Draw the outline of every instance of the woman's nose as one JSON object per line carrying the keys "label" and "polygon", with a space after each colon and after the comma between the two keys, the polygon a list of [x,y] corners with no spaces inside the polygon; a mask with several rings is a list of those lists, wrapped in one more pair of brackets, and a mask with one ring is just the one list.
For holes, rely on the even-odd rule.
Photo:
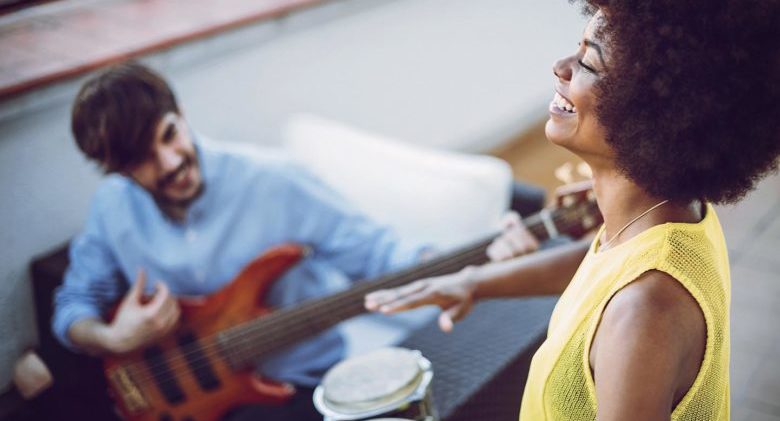
{"label": "woman's nose", "polygon": [[553,65],[553,72],[561,81],[570,82],[572,74],[571,64],[572,58],[568,57],[557,60]]}

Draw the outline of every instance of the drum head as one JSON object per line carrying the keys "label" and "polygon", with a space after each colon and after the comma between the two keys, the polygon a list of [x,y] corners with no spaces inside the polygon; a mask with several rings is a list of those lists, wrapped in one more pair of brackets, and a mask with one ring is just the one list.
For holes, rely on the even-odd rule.
{"label": "drum head", "polygon": [[421,371],[419,361],[421,357],[419,352],[401,348],[384,348],[343,361],[332,368],[325,376],[322,383],[325,399],[329,405],[347,412],[357,412],[382,406],[404,399],[416,389],[421,379]]}

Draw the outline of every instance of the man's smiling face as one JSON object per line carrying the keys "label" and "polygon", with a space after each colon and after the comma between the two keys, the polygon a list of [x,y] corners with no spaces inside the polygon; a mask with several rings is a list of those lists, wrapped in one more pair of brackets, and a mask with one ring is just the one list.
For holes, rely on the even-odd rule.
{"label": "man's smiling face", "polygon": [[197,196],[202,186],[202,178],[196,153],[185,119],[178,114],[169,111],[158,122],[154,132],[154,136],[147,155],[140,163],[122,172],[133,179],[163,204],[177,206],[185,206]]}

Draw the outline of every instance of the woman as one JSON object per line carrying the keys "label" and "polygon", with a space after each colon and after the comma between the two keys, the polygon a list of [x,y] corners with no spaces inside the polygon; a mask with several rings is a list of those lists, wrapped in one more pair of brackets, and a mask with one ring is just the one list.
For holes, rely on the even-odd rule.
{"label": "woman", "polygon": [[[553,68],[556,84],[545,133],[551,142],[573,151],[592,167],[595,196],[605,221],[591,245],[576,244],[417,282],[395,290],[380,291],[366,297],[366,308],[390,313],[427,304],[442,306],[441,327],[446,330],[467,313],[473,301],[481,298],[563,293],[551,318],[547,339],[533,358],[521,406],[521,420],[725,420],[729,418],[729,318],[730,284],[727,251],[720,226],[711,203],[733,203],[745,195],[763,175],[776,168],[780,145],[780,51],[780,4],[776,1],[588,0],[584,9],[593,13],[575,53],[556,62]],[[510,254],[525,247],[524,232],[515,230],[515,235],[504,234],[492,247]]]}

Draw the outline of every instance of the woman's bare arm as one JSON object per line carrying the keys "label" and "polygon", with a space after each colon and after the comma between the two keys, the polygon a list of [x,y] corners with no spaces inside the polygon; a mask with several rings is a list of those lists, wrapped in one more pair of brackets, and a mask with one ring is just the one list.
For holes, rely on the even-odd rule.
{"label": "woman's bare arm", "polygon": [[465,316],[470,310],[475,299],[554,294],[559,294],[566,288],[588,250],[589,242],[584,240],[500,262],[493,262],[481,266],[469,267],[461,271],[448,275],[420,280],[399,288],[377,291],[366,296],[365,305],[368,310],[393,313],[427,305],[437,305],[444,311],[439,319],[440,327],[445,331],[451,331],[454,322]]}
{"label": "woman's bare arm", "polygon": [[583,240],[547,249],[506,261],[489,263],[472,269],[469,282],[474,285],[474,299],[486,298],[515,297],[538,295],[560,294],[565,290],[583,259],[590,245],[590,240]]}

